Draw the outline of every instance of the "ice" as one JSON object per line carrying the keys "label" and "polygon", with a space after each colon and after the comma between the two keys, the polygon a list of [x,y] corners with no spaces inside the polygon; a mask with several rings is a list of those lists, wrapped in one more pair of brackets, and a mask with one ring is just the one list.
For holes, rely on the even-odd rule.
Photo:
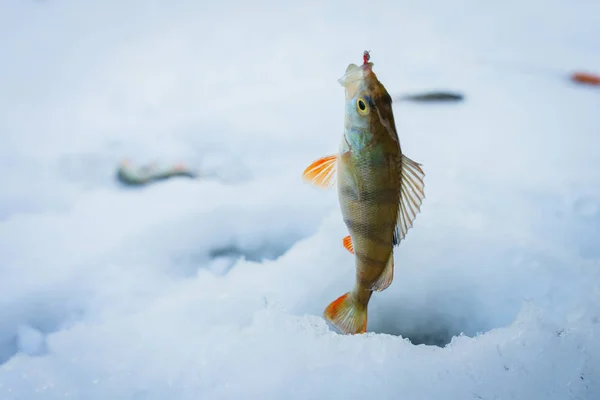
{"label": "ice", "polygon": [[18,328],[18,345],[21,352],[30,356],[40,355],[46,350],[45,346],[45,342],[44,335],[39,331],[35,329],[25,325]]}
{"label": "ice", "polygon": [[[600,71],[600,5],[595,1],[416,2],[281,2],[103,1],[46,0],[3,3],[0,7],[0,257],[0,399],[311,399],[318,398],[439,399],[600,399],[600,175],[598,123],[599,89],[575,85],[567,77],[574,70]],[[367,335],[341,336],[321,317],[326,305],[353,287],[354,259],[341,245],[346,233],[334,190],[319,190],[302,182],[301,171],[318,157],[336,152],[343,128],[343,90],[337,82],[349,63],[360,63],[363,50],[370,50],[375,72],[393,96],[429,89],[459,90],[466,95],[464,103],[440,105],[397,102],[393,105],[403,151],[424,168],[426,199],[412,229],[395,253],[394,283],[370,302]],[[115,168],[124,157],[137,163],[182,161],[203,173],[199,180],[176,179],[133,190],[121,187],[114,179]]]}

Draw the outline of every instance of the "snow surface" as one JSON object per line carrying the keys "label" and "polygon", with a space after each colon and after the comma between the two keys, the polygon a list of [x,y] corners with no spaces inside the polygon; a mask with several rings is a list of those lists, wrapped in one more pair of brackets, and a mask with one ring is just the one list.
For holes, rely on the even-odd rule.
{"label": "snow surface", "polygon": [[[0,369],[0,399],[326,399],[330,398],[431,399],[600,399],[600,91],[571,84],[565,76],[576,68],[600,72],[600,2],[592,0],[370,2],[256,2],[24,0],[0,4]],[[426,200],[413,228],[397,251],[393,286],[372,298],[367,335],[338,335],[320,316],[328,303],[353,287],[354,263],[340,242],[346,234],[334,191],[320,191],[301,182],[301,171],[314,159],[336,151],[343,127],[343,90],[336,81],[350,62],[359,63],[364,49],[371,50],[375,72],[393,95],[434,88],[461,90],[467,95],[463,104],[426,105],[395,102],[396,121],[404,153],[425,166]],[[114,180],[115,167],[125,157],[137,163],[184,161],[206,174],[200,181],[172,180],[137,190],[123,189]]]}

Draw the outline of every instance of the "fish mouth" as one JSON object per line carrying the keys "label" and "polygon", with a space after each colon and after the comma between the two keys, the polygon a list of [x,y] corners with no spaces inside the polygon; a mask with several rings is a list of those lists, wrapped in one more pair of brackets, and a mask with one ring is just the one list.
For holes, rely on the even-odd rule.
{"label": "fish mouth", "polygon": [[358,67],[356,64],[349,64],[344,75],[338,79],[338,83],[345,87],[349,85],[357,82],[363,79],[368,74],[372,72],[373,63],[369,62]]}
{"label": "fish mouth", "polygon": [[369,62],[358,67],[356,64],[351,64],[347,66],[346,72],[338,81],[345,89],[345,94],[346,100],[349,100],[355,96],[361,84],[365,78],[368,74],[372,73],[372,69],[373,63]]}

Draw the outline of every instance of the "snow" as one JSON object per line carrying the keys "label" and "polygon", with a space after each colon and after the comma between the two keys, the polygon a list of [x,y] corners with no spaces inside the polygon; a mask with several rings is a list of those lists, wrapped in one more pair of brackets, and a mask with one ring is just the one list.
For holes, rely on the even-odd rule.
{"label": "snow", "polygon": [[[0,399],[305,399],[324,398],[437,399],[600,399],[600,175],[598,123],[600,91],[571,84],[566,75],[576,69],[600,71],[600,4],[594,1],[416,2],[229,2],[24,0],[0,5],[0,181]],[[336,151],[343,127],[343,90],[336,81],[350,62],[360,63],[363,50],[370,49],[375,71],[392,95],[442,87],[465,92],[466,102],[452,105],[394,104],[402,150],[425,168],[426,199],[412,229],[397,251],[393,286],[371,299],[367,335],[341,336],[321,318],[324,307],[353,286],[354,260],[340,244],[346,233],[334,191],[319,190],[302,183],[301,172],[314,159]],[[205,174],[199,181],[177,179],[134,190],[121,188],[114,179],[115,167],[125,157],[137,163],[183,161]]]}

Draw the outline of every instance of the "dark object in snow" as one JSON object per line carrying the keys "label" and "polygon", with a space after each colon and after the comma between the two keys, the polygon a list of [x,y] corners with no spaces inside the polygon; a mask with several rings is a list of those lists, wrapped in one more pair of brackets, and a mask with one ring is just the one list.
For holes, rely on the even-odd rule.
{"label": "dark object in snow", "polygon": [[576,72],[572,74],[571,75],[571,80],[577,83],[591,85],[600,86],[600,75],[584,72]]}
{"label": "dark object in snow", "polygon": [[185,177],[195,179],[198,175],[194,172],[180,164],[171,166],[160,167],[155,164],[151,164],[146,166],[135,167],[128,161],[126,160],[122,162],[117,171],[117,179],[122,183],[129,186],[139,186],[148,184],[156,181],[168,179],[174,177]]}
{"label": "dark object in snow", "polygon": [[430,92],[425,92],[413,94],[409,94],[398,97],[397,100],[403,101],[430,102],[438,102],[442,101],[447,102],[453,102],[462,101],[465,97],[461,94],[456,92],[440,91],[432,91]]}

